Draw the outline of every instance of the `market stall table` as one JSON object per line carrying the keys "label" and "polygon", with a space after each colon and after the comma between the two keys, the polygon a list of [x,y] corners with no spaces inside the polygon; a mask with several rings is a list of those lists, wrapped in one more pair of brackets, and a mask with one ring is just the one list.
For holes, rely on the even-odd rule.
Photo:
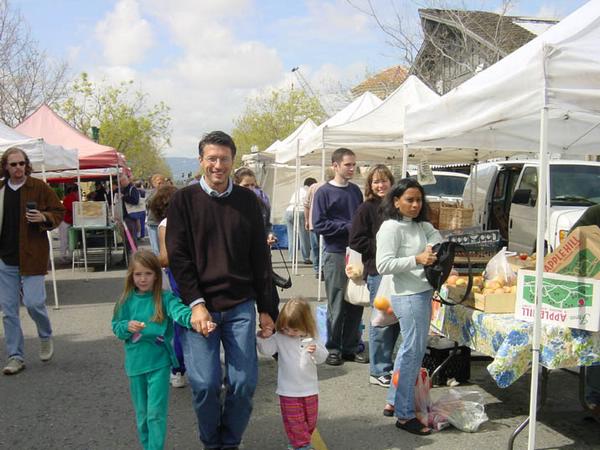
{"label": "market stall table", "polygon": [[[109,237],[114,233],[114,223],[107,225],[72,226],[69,230],[69,247],[73,254],[73,260],[72,267],[74,270],[75,264],[81,264],[81,259],[83,259],[83,263],[86,273],[87,271],[88,262],[104,262],[104,271],[106,271],[111,262],[112,250]],[[95,245],[91,246],[89,244],[91,235],[103,235],[103,245],[99,246]],[[82,238],[84,231],[86,234],[85,239]],[[77,258],[78,253],[82,256]]]}
{"label": "market stall table", "polygon": [[[533,323],[515,319],[512,314],[489,314],[462,305],[446,306],[442,305],[432,321],[432,327],[438,332],[462,345],[495,358],[486,369],[500,388],[508,387],[529,370],[531,363],[531,345],[533,330]],[[593,332],[544,324],[542,323],[540,355],[540,363],[543,367],[542,402],[545,398],[548,370],[580,366],[580,395],[584,381],[585,366],[600,364],[600,332]],[[527,425],[526,421],[516,429],[509,443],[511,449],[515,436]]]}

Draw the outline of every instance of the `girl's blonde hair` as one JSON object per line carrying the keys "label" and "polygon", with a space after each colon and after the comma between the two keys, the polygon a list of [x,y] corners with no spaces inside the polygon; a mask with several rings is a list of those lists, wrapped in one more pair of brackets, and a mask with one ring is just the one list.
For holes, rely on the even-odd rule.
{"label": "girl's blonde hair", "polygon": [[281,333],[286,328],[291,328],[303,331],[312,338],[316,338],[318,334],[316,328],[316,324],[309,305],[307,301],[301,298],[295,298],[286,302],[279,314],[276,324],[276,330]]}
{"label": "girl's blonde hair", "polygon": [[162,272],[160,264],[155,254],[147,250],[140,250],[132,254],[125,280],[125,287],[123,292],[115,307],[115,312],[127,301],[134,292],[135,288],[134,280],[133,276],[136,264],[151,270],[155,275],[154,284],[152,288],[155,311],[150,321],[160,323],[165,319],[165,315],[163,311],[162,294]]}

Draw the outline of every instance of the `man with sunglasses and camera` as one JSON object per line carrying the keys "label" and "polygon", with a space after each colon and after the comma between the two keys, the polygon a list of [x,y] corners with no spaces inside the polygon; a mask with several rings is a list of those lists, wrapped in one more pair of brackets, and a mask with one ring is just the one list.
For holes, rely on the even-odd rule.
{"label": "man with sunglasses and camera", "polygon": [[3,313],[4,332],[8,361],[3,370],[4,375],[14,375],[25,369],[24,356],[24,339],[19,316],[19,309],[21,297],[30,317],[35,321],[40,341],[39,358],[45,362],[51,359],[54,351],[51,326],[45,302],[46,298],[44,279],[47,272],[49,256],[49,244],[46,232],[58,226],[63,218],[65,210],[54,191],[45,182],[29,176],[33,170],[28,156],[22,149],[14,147],[5,151],[0,160],[2,181],[0,179],[0,307]]}

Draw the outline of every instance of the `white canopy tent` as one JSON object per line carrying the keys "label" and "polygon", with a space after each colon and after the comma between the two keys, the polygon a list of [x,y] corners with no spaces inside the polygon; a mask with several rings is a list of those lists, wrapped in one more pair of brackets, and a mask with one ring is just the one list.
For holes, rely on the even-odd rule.
{"label": "white canopy tent", "polygon": [[[407,111],[405,143],[415,147],[450,147],[455,159],[469,160],[477,149],[480,159],[483,154],[495,157],[516,152],[526,151],[539,153],[540,167],[538,205],[537,254],[543,254],[546,222],[549,154],[571,155],[600,154],[600,54],[597,49],[600,41],[600,0],[592,0],[585,5],[532,41],[431,104]],[[540,323],[543,258],[538,258],[536,264],[536,309],[533,342],[531,394],[528,449],[535,449],[535,442],[541,321]]]}
{"label": "white canopy tent", "polygon": [[352,121],[335,126],[326,126],[323,131],[323,141],[325,148],[330,149],[341,147],[349,147],[358,154],[360,159],[374,158],[378,160],[400,156],[404,141],[405,119],[405,113],[408,106],[420,106],[436,100],[440,97],[415,76],[411,75],[389,96],[378,106],[368,113]]}
{"label": "white canopy tent", "polygon": [[[50,170],[54,171],[72,169],[78,170],[79,165],[78,156],[78,151],[73,149],[66,149],[61,146],[48,144],[44,142],[42,138],[31,138],[20,133],[0,122],[0,154],[12,147],[17,147],[25,151],[31,163],[34,172],[41,174],[42,179],[47,180],[46,171]],[[55,305],[55,309],[59,306],[53,249],[51,233],[47,233],[50,249],[51,270]]]}
{"label": "white canopy tent", "polygon": [[264,152],[270,154],[275,154],[279,151],[292,143],[296,142],[298,139],[302,139],[306,137],[313,130],[318,127],[311,118],[308,118],[300,125],[290,135],[286,137],[283,141],[277,140],[267,148]]}
{"label": "white canopy tent", "polygon": [[20,133],[0,122],[0,154],[11,147],[18,147],[24,150],[28,156],[35,172],[51,171],[69,169],[76,169],[79,167],[78,162],[78,154],[77,150],[71,149],[66,149],[61,146],[48,144],[44,142],[42,138],[31,138]]}
{"label": "white canopy tent", "polygon": [[[307,155],[317,150],[322,150],[324,147],[323,132],[326,127],[334,126],[343,124],[363,116],[382,103],[378,97],[369,92],[366,92],[352,102],[333,116],[304,136],[300,136],[288,142],[282,142],[275,154],[277,163],[286,163],[298,157],[303,157],[304,162],[308,161]],[[323,159],[319,156],[318,160]]]}

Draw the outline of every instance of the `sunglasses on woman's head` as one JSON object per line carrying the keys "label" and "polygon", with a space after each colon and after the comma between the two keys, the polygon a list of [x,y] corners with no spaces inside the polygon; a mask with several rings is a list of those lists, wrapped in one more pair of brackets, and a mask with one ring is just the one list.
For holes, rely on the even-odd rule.
{"label": "sunglasses on woman's head", "polygon": [[23,166],[27,165],[25,161],[20,161],[18,162],[12,162],[8,164],[12,167]]}

